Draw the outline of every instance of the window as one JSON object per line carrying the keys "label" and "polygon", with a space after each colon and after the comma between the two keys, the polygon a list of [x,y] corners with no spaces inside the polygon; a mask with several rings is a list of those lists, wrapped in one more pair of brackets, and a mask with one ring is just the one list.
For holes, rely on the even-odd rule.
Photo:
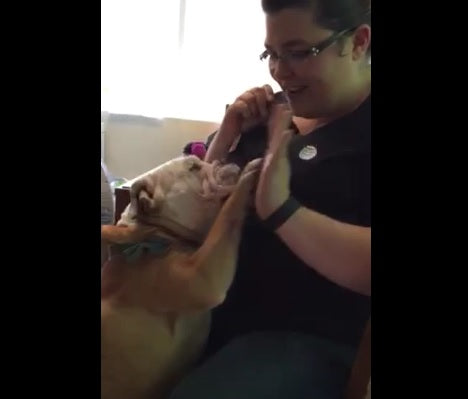
{"label": "window", "polygon": [[118,113],[135,114],[151,116],[161,116],[165,113],[164,104],[164,96],[170,83],[171,66],[177,55],[179,7],[178,0],[101,0],[101,106],[102,110]]}
{"label": "window", "polygon": [[263,48],[264,34],[264,19],[259,0],[101,0],[102,25],[101,38],[101,84],[102,92],[101,109],[110,112],[159,117],[169,117],[213,121],[221,121],[225,105],[248,88],[268,83],[277,91],[277,86],[270,77],[266,66],[259,61],[258,55]]}

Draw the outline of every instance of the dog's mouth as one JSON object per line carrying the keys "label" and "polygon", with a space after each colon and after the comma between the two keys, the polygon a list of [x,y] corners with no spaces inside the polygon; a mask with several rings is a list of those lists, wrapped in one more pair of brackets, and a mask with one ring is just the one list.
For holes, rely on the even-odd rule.
{"label": "dog's mouth", "polygon": [[211,164],[207,164],[204,169],[203,174],[203,195],[205,198],[212,199],[217,198],[224,199],[232,193],[240,176],[241,169],[236,164],[222,164],[218,161],[215,161]]}

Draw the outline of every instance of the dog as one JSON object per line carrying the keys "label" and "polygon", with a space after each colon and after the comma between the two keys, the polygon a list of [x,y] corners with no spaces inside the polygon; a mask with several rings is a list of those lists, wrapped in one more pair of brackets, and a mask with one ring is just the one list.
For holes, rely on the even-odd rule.
{"label": "dog", "polygon": [[130,193],[130,202],[116,225],[101,226],[102,245],[110,247],[110,260],[103,266],[101,280],[101,399],[159,399],[167,397],[176,383],[194,364],[204,349],[210,329],[210,311],[223,302],[234,276],[242,226],[258,176],[260,159],[250,162],[242,171],[235,165],[208,164],[194,155],[174,159],[149,172],[133,183]]}

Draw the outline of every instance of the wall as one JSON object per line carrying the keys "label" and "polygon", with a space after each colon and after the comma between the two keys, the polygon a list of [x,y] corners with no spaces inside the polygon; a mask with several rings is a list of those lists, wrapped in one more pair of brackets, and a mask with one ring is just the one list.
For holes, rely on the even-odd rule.
{"label": "wall", "polygon": [[135,116],[111,115],[106,124],[104,140],[104,160],[111,174],[117,177],[123,177],[127,179],[131,179],[147,171],[172,158],[182,155],[183,148],[189,141],[205,141],[208,135],[215,131],[218,127],[217,123],[169,118],[160,120]]}

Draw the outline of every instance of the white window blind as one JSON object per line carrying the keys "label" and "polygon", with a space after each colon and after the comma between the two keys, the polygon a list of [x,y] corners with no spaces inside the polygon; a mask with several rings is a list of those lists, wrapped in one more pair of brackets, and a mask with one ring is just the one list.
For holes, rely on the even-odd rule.
{"label": "white window blind", "polygon": [[157,117],[169,117],[213,121],[220,121],[224,112],[224,106],[248,88],[267,83],[278,89],[269,75],[267,65],[260,62],[258,57],[262,50],[265,34],[264,16],[258,0],[101,0],[102,29],[101,34],[101,72],[102,110],[117,113],[134,114]]}

